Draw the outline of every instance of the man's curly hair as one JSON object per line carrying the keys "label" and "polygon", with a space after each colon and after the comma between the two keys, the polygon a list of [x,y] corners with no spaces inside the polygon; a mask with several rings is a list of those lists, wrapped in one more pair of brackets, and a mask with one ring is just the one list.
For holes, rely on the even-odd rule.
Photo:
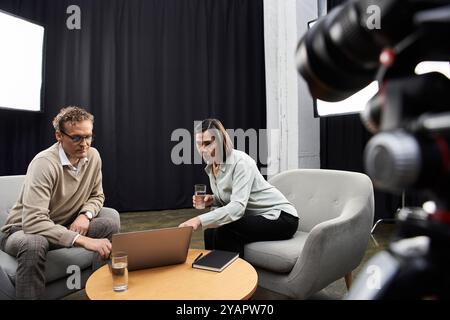
{"label": "man's curly hair", "polygon": [[90,120],[94,124],[94,116],[81,107],[73,106],[68,106],[70,107],[65,107],[61,109],[59,113],[53,120],[53,125],[54,129],[59,131],[62,127],[64,130],[64,124],[67,122],[80,122],[86,120]]}

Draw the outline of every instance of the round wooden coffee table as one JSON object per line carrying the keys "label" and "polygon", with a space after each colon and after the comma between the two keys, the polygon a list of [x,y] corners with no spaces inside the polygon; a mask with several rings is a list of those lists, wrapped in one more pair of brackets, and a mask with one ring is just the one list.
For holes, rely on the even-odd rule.
{"label": "round wooden coffee table", "polygon": [[201,252],[205,254],[208,250],[189,249],[187,260],[182,264],[134,271],[129,273],[128,290],[124,292],[113,292],[112,287],[112,278],[108,265],[103,266],[92,274],[86,284],[86,294],[92,300],[234,300],[249,299],[256,290],[258,277],[256,271],[248,262],[239,258],[221,272],[216,272],[192,268],[192,262]]}

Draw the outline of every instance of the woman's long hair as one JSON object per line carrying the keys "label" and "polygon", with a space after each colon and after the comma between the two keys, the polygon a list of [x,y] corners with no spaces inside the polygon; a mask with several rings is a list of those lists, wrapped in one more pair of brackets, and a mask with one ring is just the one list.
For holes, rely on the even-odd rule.
{"label": "woman's long hair", "polygon": [[[224,163],[228,156],[234,148],[233,143],[229,135],[223,125],[219,120],[215,119],[204,119],[195,129],[195,133],[202,133],[209,130],[215,138],[216,144],[216,157],[222,155],[221,159]],[[221,144],[223,148],[219,149],[219,147]]]}

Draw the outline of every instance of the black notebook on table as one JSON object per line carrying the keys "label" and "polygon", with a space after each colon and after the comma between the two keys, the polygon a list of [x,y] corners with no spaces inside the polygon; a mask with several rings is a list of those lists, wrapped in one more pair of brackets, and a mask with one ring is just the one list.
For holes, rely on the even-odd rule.
{"label": "black notebook on table", "polygon": [[192,265],[193,268],[197,268],[202,269],[219,272],[223,271],[224,269],[239,257],[239,254],[235,252],[224,251],[220,250],[213,250],[194,262]]}

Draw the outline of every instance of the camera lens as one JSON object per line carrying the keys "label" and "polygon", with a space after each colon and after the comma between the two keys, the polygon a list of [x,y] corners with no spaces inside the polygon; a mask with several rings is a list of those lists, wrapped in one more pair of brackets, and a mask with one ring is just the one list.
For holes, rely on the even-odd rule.
{"label": "camera lens", "polygon": [[[411,11],[413,6],[408,2],[393,0],[362,0],[360,1],[350,1],[334,9],[315,24],[300,41],[296,53],[296,61],[298,70],[308,84],[311,93],[315,98],[332,102],[343,100],[365,87],[373,81],[380,65],[379,56],[384,48],[391,47],[411,32],[412,26]],[[380,17],[378,25],[369,25],[374,13]]]}
{"label": "camera lens", "polygon": [[300,40],[296,54],[296,58],[298,69],[307,82],[313,96],[326,101],[339,101],[344,99],[368,85],[373,79],[378,66],[378,55],[381,49],[373,42],[364,28],[360,26],[358,9],[353,1],[344,6],[335,8],[326,16],[319,20],[305,36]]}

